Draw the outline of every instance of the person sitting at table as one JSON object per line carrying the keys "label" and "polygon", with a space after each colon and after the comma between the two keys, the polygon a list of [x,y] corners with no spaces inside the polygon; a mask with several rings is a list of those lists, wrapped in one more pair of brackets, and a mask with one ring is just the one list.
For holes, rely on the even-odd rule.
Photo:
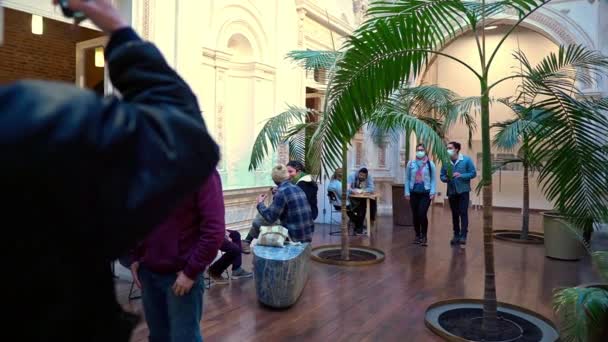
{"label": "person sitting at table", "polygon": [[[360,170],[348,177],[348,186],[349,196],[358,193],[372,193],[375,191],[373,177],[371,176],[366,168],[361,168]],[[367,200],[363,199],[350,197],[351,211],[351,220],[355,226],[355,234],[363,234],[363,230],[367,207]],[[371,199],[370,202],[370,216],[371,221],[375,221],[377,206],[376,200]]]}

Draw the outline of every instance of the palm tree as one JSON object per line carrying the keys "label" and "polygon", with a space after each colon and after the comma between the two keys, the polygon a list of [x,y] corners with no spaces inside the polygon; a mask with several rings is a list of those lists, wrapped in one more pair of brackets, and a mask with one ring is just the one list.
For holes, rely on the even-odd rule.
{"label": "palm tree", "polygon": [[[432,57],[438,55],[455,61],[479,80],[481,109],[483,216],[485,274],[482,330],[489,339],[498,334],[497,302],[492,231],[492,180],[490,118],[490,98],[492,89],[508,79],[519,78],[523,80],[522,92],[540,97],[531,109],[545,113],[540,120],[543,128],[538,130],[530,143],[530,150],[537,159],[545,161],[545,167],[540,173],[539,178],[549,199],[554,201],[561,212],[580,227],[588,227],[590,221],[603,219],[608,216],[604,189],[605,180],[597,174],[606,174],[605,155],[595,148],[598,143],[588,136],[603,137],[608,133],[606,119],[596,114],[605,104],[576,98],[581,95],[573,80],[582,81],[581,75],[588,75],[590,81],[608,67],[608,60],[582,47],[560,47],[558,54],[551,54],[537,67],[527,64],[524,72],[491,83],[489,75],[498,52],[512,32],[531,15],[547,4],[549,0],[504,0],[490,3],[452,0],[395,0],[375,2],[369,9],[370,18],[356,31],[346,44],[343,55],[337,60],[325,112],[327,126],[336,133],[324,137],[325,167],[332,167],[340,158],[342,142],[348,141],[362,124],[366,123],[380,105],[408,81],[418,77]],[[474,31],[480,68],[441,51],[447,43],[466,31]],[[485,25],[492,17],[507,10],[517,13],[515,21],[499,41],[495,49],[490,51],[486,48]],[[520,54],[521,63],[527,63],[524,55]]]}
{"label": "palm tree", "polygon": [[[459,121],[464,122],[471,130],[475,129],[474,119],[469,115],[471,106],[479,99],[462,99],[449,90],[431,85],[424,85],[416,87],[404,87],[399,89],[388,99],[376,108],[374,114],[361,123],[357,130],[365,125],[369,125],[379,132],[395,136],[402,131],[416,134],[418,139],[427,143],[430,152],[439,158],[447,158],[442,139],[445,132],[450,126]],[[322,172],[321,165],[333,165],[325,168],[326,174],[330,174],[337,165],[343,169],[342,203],[346,203],[347,154],[351,139],[338,142],[340,153],[338,159],[325,159],[333,155],[324,153],[325,143],[328,136],[338,136],[340,128],[328,126],[330,122],[323,113],[290,105],[287,110],[267,120],[257,137],[253,146],[250,160],[249,171],[254,170],[261,166],[265,159],[282,144],[288,144],[290,158],[303,161],[311,173],[318,175]],[[308,50],[290,52],[287,57],[308,71],[324,69],[331,87],[337,59],[341,58],[341,53],[332,51],[317,51]],[[349,250],[346,206],[342,206],[342,260],[349,260]],[[435,118],[429,117],[429,113],[435,113]]]}
{"label": "palm tree", "polygon": [[517,153],[517,157],[505,160],[498,160],[493,169],[501,169],[507,165],[516,163],[523,165],[523,195],[522,224],[520,238],[522,240],[528,240],[529,236],[530,203],[529,182],[529,176],[531,171],[539,171],[543,165],[531,156],[529,151],[529,147],[533,132],[538,127],[537,120],[542,113],[537,110],[530,110],[522,104],[513,103],[508,99],[498,100],[511,108],[514,114],[514,118],[501,122],[495,123],[490,127],[498,129],[493,139],[493,145],[499,149],[508,150],[513,150],[519,146]]}

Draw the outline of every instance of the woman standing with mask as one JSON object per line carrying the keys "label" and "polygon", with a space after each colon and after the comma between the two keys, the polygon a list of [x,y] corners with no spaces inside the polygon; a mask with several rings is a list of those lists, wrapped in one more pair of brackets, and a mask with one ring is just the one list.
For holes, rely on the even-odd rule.
{"label": "woman standing with mask", "polygon": [[409,161],[406,168],[405,187],[405,197],[410,201],[415,231],[416,235],[414,240],[414,244],[419,244],[423,246],[427,246],[427,240],[428,222],[427,213],[431,203],[435,196],[436,187],[435,166],[433,162],[428,159],[424,144],[419,144],[416,149],[416,159]]}

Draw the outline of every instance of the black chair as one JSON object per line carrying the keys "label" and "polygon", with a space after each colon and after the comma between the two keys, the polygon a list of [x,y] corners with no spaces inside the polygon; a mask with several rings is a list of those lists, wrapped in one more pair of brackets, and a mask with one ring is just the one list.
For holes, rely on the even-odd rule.
{"label": "black chair", "polygon": [[330,213],[330,230],[329,235],[333,235],[332,236],[341,234],[341,229],[334,231],[332,229],[334,225],[334,223],[338,225],[339,222],[333,218],[334,213],[339,213],[337,214],[341,215],[341,206],[339,200],[338,202],[338,197],[335,192],[331,191],[328,191],[327,194],[331,206]]}

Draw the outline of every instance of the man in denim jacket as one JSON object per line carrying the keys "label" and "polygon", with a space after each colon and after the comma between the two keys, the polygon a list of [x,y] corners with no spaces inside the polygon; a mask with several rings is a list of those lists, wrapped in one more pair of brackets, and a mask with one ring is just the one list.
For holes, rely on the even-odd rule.
{"label": "man in denim jacket", "polygon": [[476,177],[476,169],[470,157],[461,154],[461,144],[457,142],[450,142],[447,146],[448,153],[451,157],[451,161],[453,169],[453,175],[449,177],[445,165],[442,167],[440,177],[442,182],[447,183],[447,195],[449,199],[452,215],[454,236],[450,243],[451,245],[460,244],[466,244],[468,229],[468,211],[470,199],[469,195],[471,190],[470,181]]}

